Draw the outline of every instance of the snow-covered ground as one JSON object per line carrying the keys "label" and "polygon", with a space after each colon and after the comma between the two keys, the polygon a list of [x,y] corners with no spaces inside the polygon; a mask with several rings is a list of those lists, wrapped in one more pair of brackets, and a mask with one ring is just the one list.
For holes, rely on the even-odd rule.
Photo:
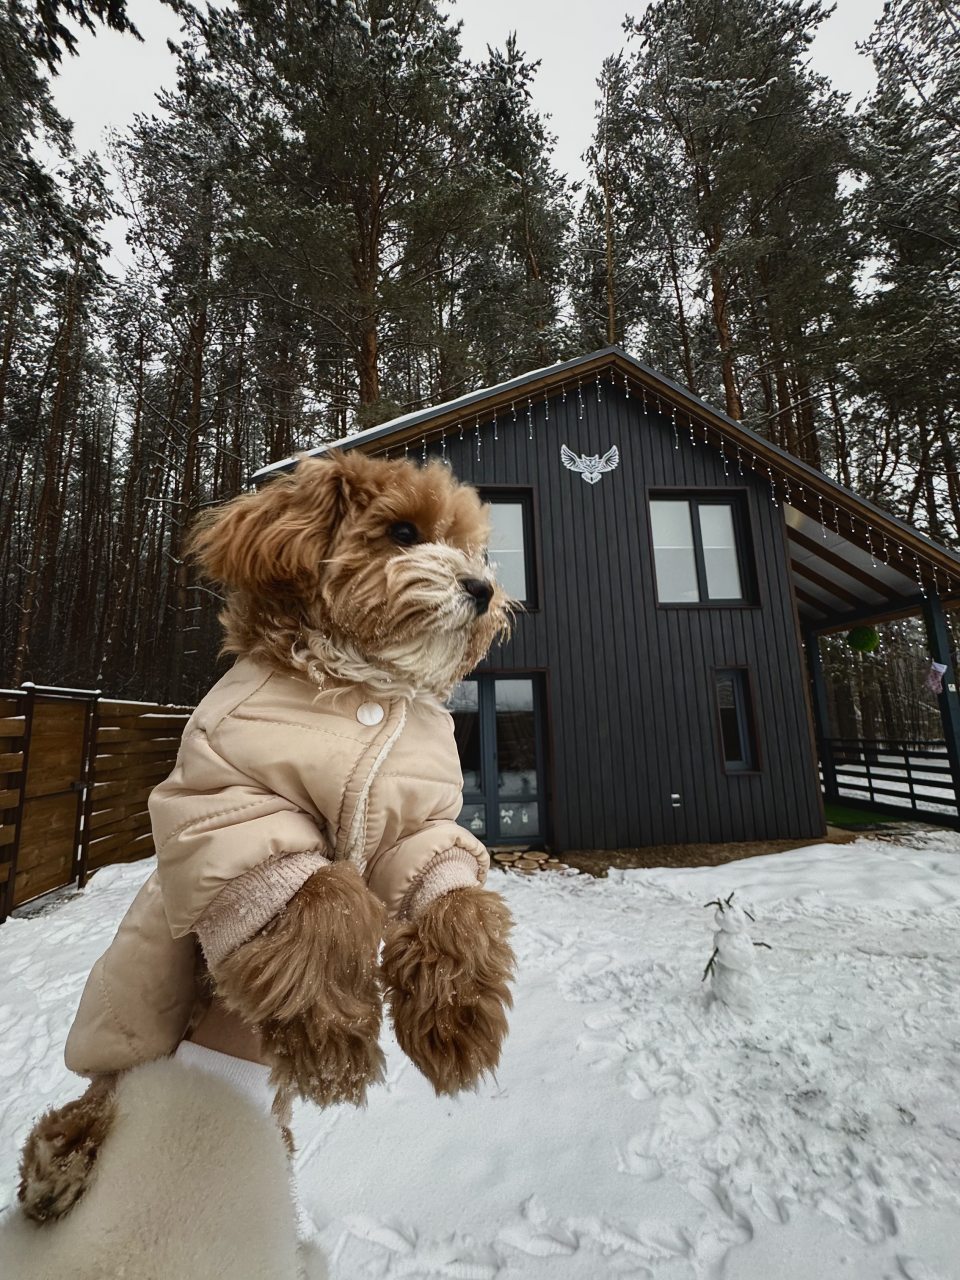
{"label": "snow-covered ground", "polygon": [[[301,1109],[295,1118],[301,1195],[332,1260],[332,1280],[384,1277],[561,1280],[958,1280],[960,1266],[960,834],[899,831],[896,841],[861,839],[848,846],[820,846],[711,868],[613,873],[608,880],[553,874],[496,878],[515,912],[520,973],[510,1039],[497,1081],[458,1101],[438,1100],[390,1040],[388,1080],[364,1111]],[[35,1113],[77,1090],[60,1063],[61,1046],[88,966],[106,943],[149,863],[99,872],[87,890],[32,918],[0,925],[0,1204],[13,1197],[17,1146]],[[709,1002],[701,976],[713,946],[714,912],[701,904],[732,892],[752,913],[761,983],[756,1017],[743,1023]]]}

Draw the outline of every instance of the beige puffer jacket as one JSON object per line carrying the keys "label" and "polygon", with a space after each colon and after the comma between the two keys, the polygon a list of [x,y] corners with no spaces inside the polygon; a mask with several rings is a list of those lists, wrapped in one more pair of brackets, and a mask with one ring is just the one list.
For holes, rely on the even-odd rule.
{"label": "beige puffer jacket", "polygon": [[150,809],[159,864],[130,907],[112,944],[91,970],[66,1047],[66,1066],[82,1076],[120,1070],[171,1053],[183,1036],[195,1005],[198,939],[210,965],[262,928],[327,859],[351,859],[392,916],[405,916],[450,888],[484,882],[490,860],[482,844],[454,821],[462,805],[462,778],[450,714],[435,701],[376,696],[360,686],[333,682],[321,691],[302,674],[281,672],[244,657],[206,695],[186,725],[174,772],[150,794]]}

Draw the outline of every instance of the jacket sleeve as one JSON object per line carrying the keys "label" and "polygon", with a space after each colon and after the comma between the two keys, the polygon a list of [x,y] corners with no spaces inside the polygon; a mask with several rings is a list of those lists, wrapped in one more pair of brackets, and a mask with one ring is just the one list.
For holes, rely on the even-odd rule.
{"label": "jacket sleeve", "polygon": [[221,958],[252,936],[280,911],[308,878],[329,862],[329,843],[314,818],[291,801],[261,786],[219,754],[201,728],[187,731],[174,772],[150,794],[149,806],[158,858],[158,874],[171,934],[175,939],[196,931],[211,969]]}
{"label": "jacket sleeve", "polygon": [[419,830],[372,857],[365,868],[365,877],[371,889],[385,905],[390,916],[405,919],[415,918],[435,899],[455,889],[484,884],[489,866],[489,856],[484,846],[468,831],[447,817],[430,820]]}

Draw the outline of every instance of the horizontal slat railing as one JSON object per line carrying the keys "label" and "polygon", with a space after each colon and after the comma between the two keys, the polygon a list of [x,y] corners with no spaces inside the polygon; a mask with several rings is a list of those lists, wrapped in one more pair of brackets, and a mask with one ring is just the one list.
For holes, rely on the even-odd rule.
{"label": "horizontal slat railing", "polygon": [[837,797],[845,799],[858,800],[880,809],[939,820],[960,818],[960,807],[945,741],[917,740],[830,738],[821,741],[821,760],[827,777],[827,764],[835,777]]}

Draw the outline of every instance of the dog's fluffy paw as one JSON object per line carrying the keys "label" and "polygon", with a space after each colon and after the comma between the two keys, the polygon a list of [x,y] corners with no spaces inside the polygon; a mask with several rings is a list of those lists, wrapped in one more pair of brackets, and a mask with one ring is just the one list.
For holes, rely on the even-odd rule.
{"label": "dog's fluffy paw", "polygon": [[384,921],[384,910],[351,864],[338,862],[315,873],[268,926],[221,962],[214,975],[217,992],[228,1006],[257,1028],[273,1063],[272,1081],[280,1088],[322,1105],[343,1102],[363,1104],[368,1086],[383,1079],[384,1058],[378,1042],[382,1016],[377,957]]}
{"label": "dog's fluffy paw", "polygon": [[28,1136],[20,1157],[18,1198],[25,1215],[36,1222],[55,1220],[67,1213],[80,1198],[88,1185],[98,1154],[110,1128],[115,1111],[114,1090],[116,1077],[111,1075],[96,1078],[81,1097],[46,1112],[36,1123]]}
{"label": "dog's fluffy paw", "polygon": [[401,1048],[433,1085],[438,1094],[453,1094],[477,1083],[482,1076],[496,1068],[507,1029],[506,1010],[513,1005],[509,987],[515,963],[508,937],[512,922],[507,906],[496,893],[477,887],[463,887],[434,900],[416,920],[399,924],[391,929],[383,954],[382,969],[396,1034]]}

